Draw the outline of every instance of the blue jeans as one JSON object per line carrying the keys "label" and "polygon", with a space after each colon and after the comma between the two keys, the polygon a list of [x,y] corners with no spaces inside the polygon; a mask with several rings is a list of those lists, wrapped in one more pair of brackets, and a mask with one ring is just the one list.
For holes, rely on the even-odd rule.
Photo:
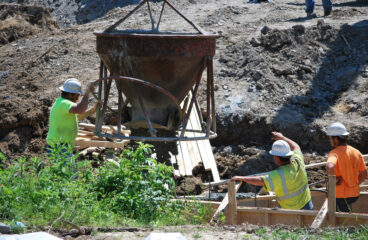
{"label": "blue jeans", "polygon": [[312,210],[313,208],[313,204],[311,199],[303,208],[300,209],[303,210]]}
{"label": "blue jeans", "polygon": [[[309,13],[313,13],[314,10],[315,0],[306,0],[306,12]],[[322,0],[322,4],[325,12],[328,11],[330,11],[332,8],[332,4],[331,0]]]}

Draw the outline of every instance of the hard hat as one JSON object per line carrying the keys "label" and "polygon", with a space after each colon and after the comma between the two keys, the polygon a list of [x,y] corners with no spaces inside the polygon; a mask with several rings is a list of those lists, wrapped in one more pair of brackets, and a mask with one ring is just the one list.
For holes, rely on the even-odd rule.
{"label": "hard hat", "polygon": [[268,152],[272,155],[279,156],[283,157],[290,156],[293,154],[293,150],[292,152],[289,145],[286,141],[282,140],[278,140],[274,142],[272,146],[272,150]]}
{"label": "hard hat", "polygon": [[349,135],[349,132],[348,132],[343,124],[339,122],[334,122],[336,123],[331,124],[328,128],[326,132],[328,136],[345,136]]}
{"label": "hard hat", "polygon": [[80,81],[78,79],[74,78],[68,78],[64,83],[62,87],[59,87],[59,89],[65,92],[76,94],[82,94],[81,85]]}

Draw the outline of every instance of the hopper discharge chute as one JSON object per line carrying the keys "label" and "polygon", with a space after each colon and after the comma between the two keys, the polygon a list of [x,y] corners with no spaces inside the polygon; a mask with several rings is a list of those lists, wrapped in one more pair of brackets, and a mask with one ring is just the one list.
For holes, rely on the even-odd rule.
{"label": "hopper discharge chute", "polygon": [[[163,1],[160,19],[156,26],[152,17],[149,1],[145,0],[126,16],[102,32],[95,32],[97,39],[97,52],[101,60],[100,79],[96,81],[99,87],[97,99],[101,103],[97,114],[95,135],[107,136],[101,130],[106,111],[113,109],[107,105],[113,81],[116,85],[118,96],[118,105],[115,111],[117,115],[117,133],[110,137],[125,139],[159,141],[201,140],[215,137],[215,111],[213,73],[213,65],[212,58],[215,53],[215,47],[217,35],[205,33],[185,17],[166,0]],[[170,7],[199,32],[197,33],[160,32],[158,28],[165,5]],[[190,114],[193,108],[200,114],[200,110],[196,97],[203,73],[206,68],[207,75],[207,110],[206,123],[199,117],[201,123],[199,129],[191,129],[187,127]],[[115,28],[123,22],[136,11],[146,3],[151,17],[152,30],[119,30]],[[120,131],[123,126],[134,129],[141,128],[147,128],[151,136],[124,136]],[[174,137],[157,137],[156,132],[161,129],[177,132]],[[185,136],[185,132],[196,132],[191,137]],[[122,114],[129,117],[123,119]]]}

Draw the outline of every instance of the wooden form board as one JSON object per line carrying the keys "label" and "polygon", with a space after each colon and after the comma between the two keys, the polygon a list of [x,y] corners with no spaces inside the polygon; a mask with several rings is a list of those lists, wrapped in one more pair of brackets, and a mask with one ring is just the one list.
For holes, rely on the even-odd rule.
{"label": "wooden form board", "polygon": [[[318,211],[312,210],[295,210],[275,209],[265,208],[243,207],[237,207],[237,216],[238,224],[247,222],[247,223],[266,226],[273,225],[284,224],[282,225],[299,226],[301,227],[306,226],[310,226],[313,222],[318,214]],[[354,213],[353,214],[347,213],[336,213],[335,217],[336,225],[341,226],[358,226],[368,224],[368,214]],[[324,220],[320,227],[328,227],[328,216],[325,221]]]}
{"label": "wooden form board", "polygon": [[[201,140],[199,141],[180,141],[177,143],[178,151],[178,155],[171,155],[171,162],[178,164],[178,171],[181,176],[192,176],[192,170],[202,161],[205,170],[210,170],[212,174],[214,181],[220,181],[219,173],[217,167],[216,163],[209,140]],[[188,120],[187,129],[201,130],[201,126],[199,113],[194,105]],[[185,135],[187,137],[197,137],[201,135],[200,133],[186,132]]]}
{"label": "wooden form board", "polygon": [[[255,198],[240,199],[237,201],[238,205],[239,206],[252,207],[276,208],[278,205],[276,201],[276,196],[274,195],[272,196],[266,195],[262,196],[257,196],[257,198],[255,202]],[[314,206],[313,210],[319,210],[322,206],[327,196],[327,194],[323,192],[317,191],[311,191],[312,201]],[[368,199],[368,194],[367,196],[367,201]]]}
{"label": "wooden form board", "polygon": [[[224,210],[227,206],[229,202],[229,193],[227,193],[219,206],[213,215],[210,221],[211,222],[215,221],[214,220],[220,212]],[[234,186],[235,190],[235,195],[236,193],[242,184],[242,182],[241,182],[239,183],[238,183]]]}
{"label": "wooden form board", "polygon": [[[329,185],[328,197],[324,202],[319,210],[320,211],[312,210],[293,210],[277,208],[251,207],[239,206],[235,195],[238,190],[234,183],[229,183],[228,186],[229,198],[225,197],[223,201],[215,212],[214,216],[211,220],[211,222],[218,213],[228,202],[229,208],[228,206],[226,215],[229,219],[226,224],[239,224],[247,222],[247,223],[259,225],[271,225],[280,224],[304,227],[302,226],[310,226],[313,228],[341,225],[348,226],[358,226],[362,224],[368,224],[368,214],[360,213],[348,213],[342,214],[336,212],[336,176],[329,176],[328,186]],[[266,202],[272,198],[265,198]],[[361,199],[366,203],[365,199]],[[364,198],[364,195],[360,197]]]}
{"label": "wooden form board", "polygon": [[[93,132],[95,128],[96,127],[92,124],[80,123],[78,133],[75,144],[75,149],[78,150],[86,149],[87,148],[92,147],[115,148],[124,149],[125,147],[129,142],[129,140],[125,140],[117,142],[118,141],[107,141],[107,139],[103,137],[95,136]],[[116,133],[117,131],[116,127],[112,126],[102,126],[102,130],[105,132],[110,133]],[[129,130],[122,130],[122,133],[127,136],[129,136],[130,132]]]}

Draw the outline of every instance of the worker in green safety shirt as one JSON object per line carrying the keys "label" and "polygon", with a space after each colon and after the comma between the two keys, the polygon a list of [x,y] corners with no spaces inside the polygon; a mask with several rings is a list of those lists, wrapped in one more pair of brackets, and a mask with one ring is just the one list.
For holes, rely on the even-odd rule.
{"label": "worker in green safety shirt", "polygon": [[78,120],[80,120],[95,112],[97,105],[87,111],[86,110],[88,106],[88,97],[90,92],[93,91],[94,83],[90,83],[81,101],[77,105],[77,102],[82,93],[81,84],[78,79],[70,78],[64,82],[63,86],[59,87],[61,91],[61,95],[54,103],[50,112],[49,121],[49,131],[46,139],[47,143],[46,150],[50,153],[50,149],[58,145],[66,145],[72,147],[74,147],[75,142],[78,131]]}
{"label": "worker in green safety shirt", "polygon": [[300,146],[297,143],[286,137],[282,133],[276,132],[272,132],[274,141],[276,140],[273,144],[270,153],[273,157],[275,162],[280,167],[272,171],[266,176],[234,176],[230,181],[243,181],[250,184],[258,186],[264,186],[267,191],[275,192],[276,198],[280,206],[285,209],[306,210],[313,210],[313,205],[310,190],[308,185],[308,181],[303,157]]}

